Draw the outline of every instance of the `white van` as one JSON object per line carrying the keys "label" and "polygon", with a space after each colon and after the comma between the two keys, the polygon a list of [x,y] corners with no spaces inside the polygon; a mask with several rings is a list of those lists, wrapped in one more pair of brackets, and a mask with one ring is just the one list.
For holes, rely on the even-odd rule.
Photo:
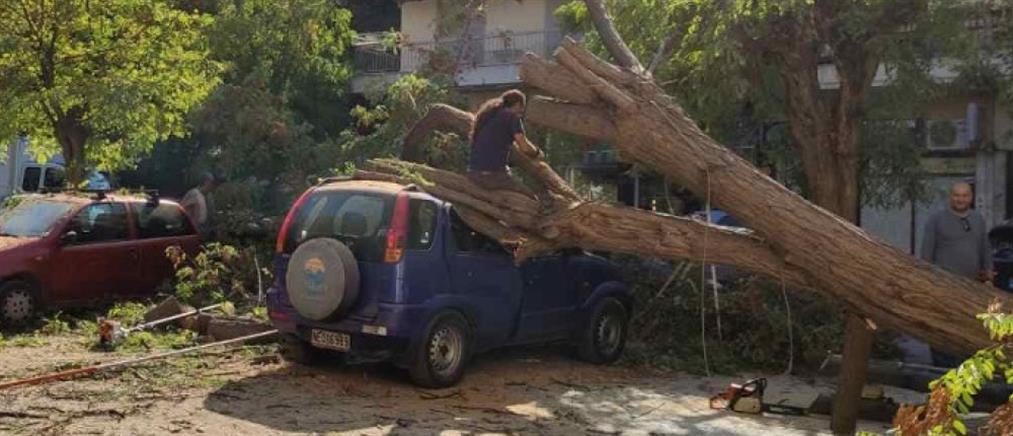
{"label": "white van", "polygon": [[[8,147],[4,159],[0,160],[0,200],[14,194],[33,193],[48,189],[58,189],[62,187],[64,179],[65,161],[61,155],[55,156],[44,163],[37,162],[28,152],[28,139],[23,137],[18,139]],[[96,171],[91,171],[88,176],[88,189],[103,190],[112,189],[105,175]]]}

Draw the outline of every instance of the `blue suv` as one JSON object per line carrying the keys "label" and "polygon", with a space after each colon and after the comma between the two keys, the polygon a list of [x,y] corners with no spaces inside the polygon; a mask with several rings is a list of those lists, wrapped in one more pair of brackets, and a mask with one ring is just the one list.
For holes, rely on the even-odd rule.
{"label": "blue suv", "polygon": [[594,363],[611,363],[619,358],[625,345],[632,300],[630,291],[615,267],[605,259],[577,251],[558,252],[531,259],[518,266],[508,250],[494,240],[470,229],[452,205],[411,187],[393,183],[346,179],[325,182],[305,192],[290,210],[279,232],[274,265],[276,279],[267,298],[269,317],[282,334],[281,356],[293,362],[310,363],[328,349],[359,361],[390,361],[408,370],[416,383],[430,388],[456,385],[471,355],[502,346],[570,340],[581,358]]}

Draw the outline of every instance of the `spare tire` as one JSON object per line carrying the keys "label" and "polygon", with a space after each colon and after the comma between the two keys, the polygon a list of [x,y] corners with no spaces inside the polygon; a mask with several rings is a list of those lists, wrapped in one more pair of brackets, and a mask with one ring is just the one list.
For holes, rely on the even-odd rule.
{"label": "spare tire", "polygon": [[286,275],[286,287],[290,301],[300,315],[311,320],[322,321],[342,315],[354,305],[359,292],[360,277],[356,259],[348,247],[339,241],[327,238],[316,238],[301,244],[294,252],[290,259]]}

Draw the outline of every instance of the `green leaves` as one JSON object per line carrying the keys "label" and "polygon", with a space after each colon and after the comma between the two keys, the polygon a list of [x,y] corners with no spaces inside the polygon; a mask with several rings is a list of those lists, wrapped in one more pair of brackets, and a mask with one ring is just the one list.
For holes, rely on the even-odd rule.
{"label": "green leaves", "polygon": [[[109,170],[130,166],[138,155],[150,149],[156,141],[186,133],[184,114],[204,98],[216,84],[217,64],[208,60],[202,32],[212,21],[208,16],[176,10],[168,1],[111,0],[104,1],[70,0],[56,2],[38,2],[3,0],[0,17],[5,24],[0,30],[0,47],[6,48],[0,58],[0,98],[6,105],[0,116],[0,138],[9,138],[22,133],[29,134],[37,154],[49,155],[59,152]],[[79,125],[84,133],[81,144],[70,144],[66,138],[69,126]],[[83,153],[75,154],[72,147],[83,146]]]}
{"label": "green leaves", "polygon": [[[937,416],[941,413],[948,417],[947,421],[950,425],[939,425],[931,430],[931,434],[945,434],[950,433],[967,434],[966,425],[959,419],[960,415],[969,413],[974,404],[974,396],[978,394],[984,385],[995,380],[997,374],[1001,374],[1001,379],[1013,385],[1013,363],[1008,358],[1004,350],[1010,347],[1013,330],[1009,328],[1013,322],[1013,314],[1002,313],[1000,304],[996,302],[991,305],[986,313],[979,314],[977,317],[983,324],[997,344],[979,351],[956,368],[949,371],[929,385],[933,391],[942,388],[947,393],[948,405],[930,404],[934,409],[918,416],[916,421],[926,420],[925,416]],[[903,424],[901,430],[906,431]],[[907,424],[919,424],[917,422]]]}

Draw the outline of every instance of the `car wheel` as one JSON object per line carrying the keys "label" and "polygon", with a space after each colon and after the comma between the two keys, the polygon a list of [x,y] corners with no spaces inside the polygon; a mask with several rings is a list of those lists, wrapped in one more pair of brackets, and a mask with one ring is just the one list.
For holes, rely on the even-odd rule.
{"label": "car wheel", "polygon": [[445,312],[434,317],[428,325],[422,340],[418,345],[410,369],[411,377],[416,384],[429,388],[443,388],[455,385],[462,378],[465,366],[470,355],[472,334],[467,321],[459,314],[455,312]]}
{"label": "car wheel", "polygon": [[287,361],[304,365],[311,365],[315,363],[319,360],[320,350],[318,350],[311,345],[294,334],[281,334],[279,342],[279,353],[283,359]]}
{"label": "car wheel", "polygon": [[612,363],[619,359],[625,346],[628,329],[628,315],[626,307],[617,299],[609,297],[601,300],[594,307],[583,329],[578,345],[578,354],[581,359],[591,363],[600,364]]}
{"label": "car wheel", "polygon": [[26,324],[32,317],[36,311],[36,299],[33,291],[33,287],[27,282],[20,280],[13,280],[5,283],[0,287],[0,318],[6,326],[18,326]]}

